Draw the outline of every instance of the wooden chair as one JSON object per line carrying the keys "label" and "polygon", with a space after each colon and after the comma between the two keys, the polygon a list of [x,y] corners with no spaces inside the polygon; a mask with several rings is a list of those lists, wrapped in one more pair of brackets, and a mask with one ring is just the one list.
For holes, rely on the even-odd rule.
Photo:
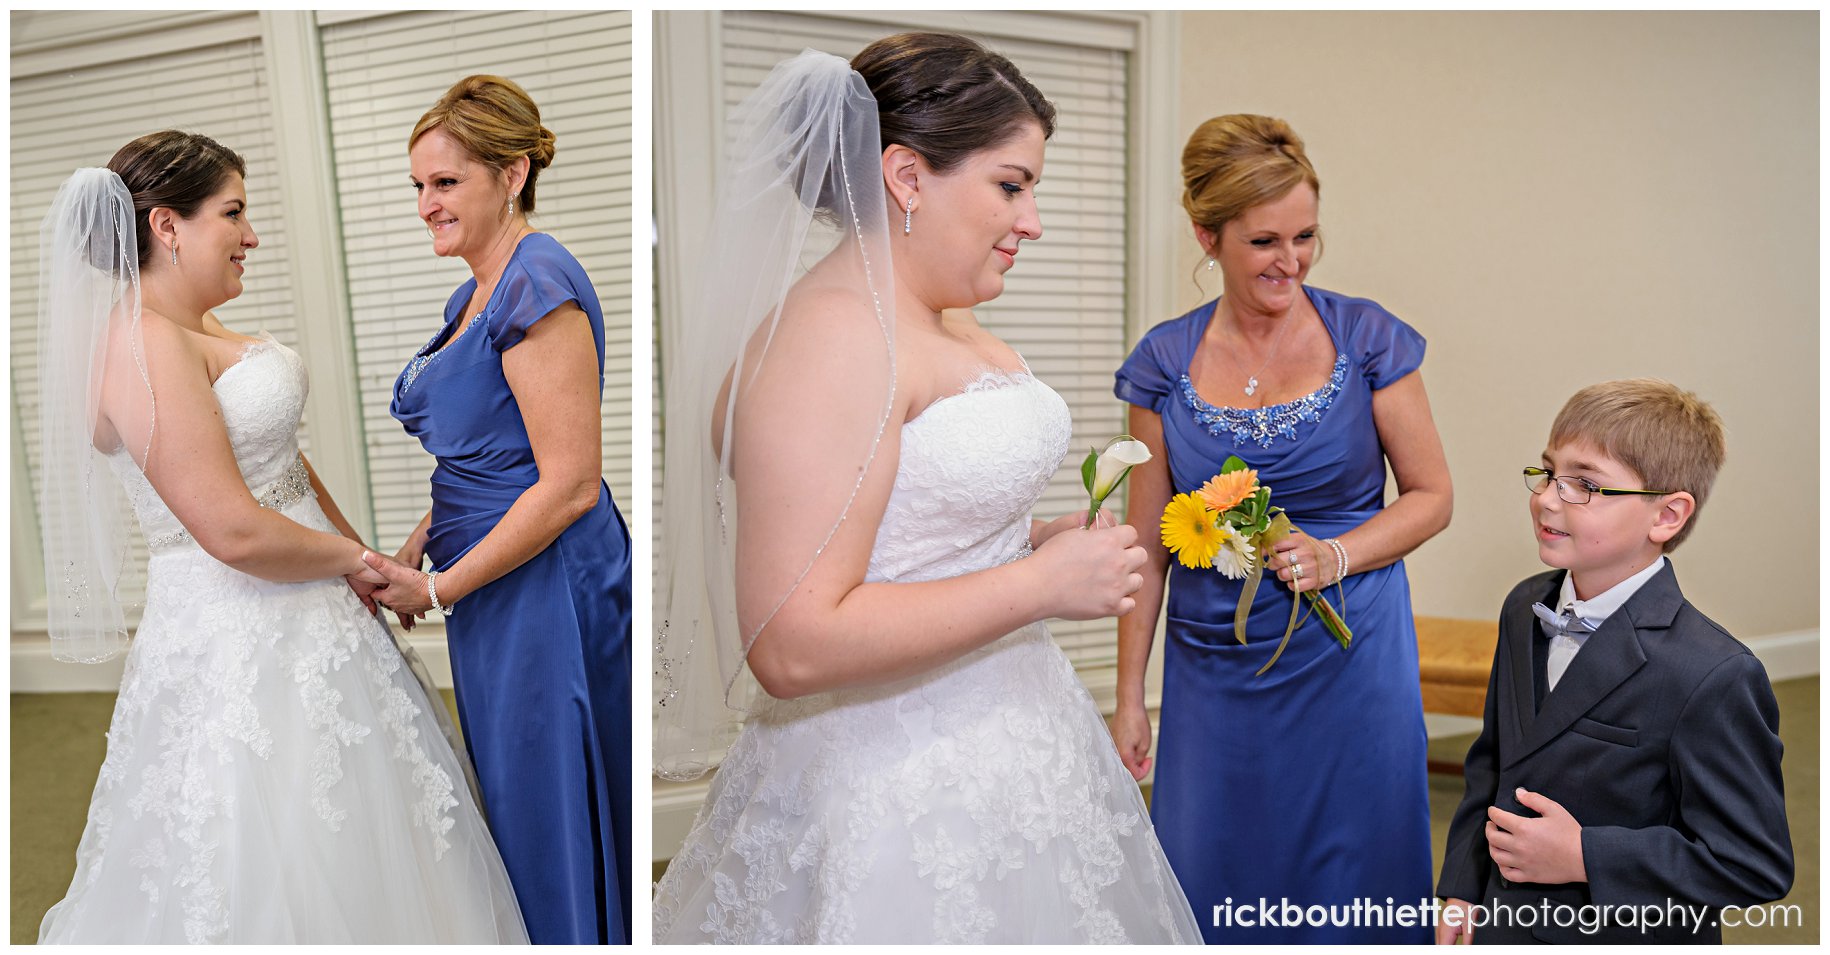
{"label": "wooden chair", "polygon": [[[1491,666],[1497,643],[1497,621],[1417,616],[1415,620],[1417,632],[1423,709],[1427,712],[1480,718],[1483,714]],[[1429,772],[1460,773],[1461,765],[1431,760]]]}

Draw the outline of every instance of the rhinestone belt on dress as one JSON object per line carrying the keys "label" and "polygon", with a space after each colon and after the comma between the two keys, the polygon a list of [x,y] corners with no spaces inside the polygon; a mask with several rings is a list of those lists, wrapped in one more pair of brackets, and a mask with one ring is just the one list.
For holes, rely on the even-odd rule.
{"label": "rhinestone belt on dress", "polygon": [[[297,456],[283,475],[268,486],[266,490],[255,497],[258,505],[271,510],[281,510],[301,500],[312,493],[308,470],[302,456]],[[148,551],[161,551],[189,543],[193,540],[188,531],[180,530],[147,540]]]}

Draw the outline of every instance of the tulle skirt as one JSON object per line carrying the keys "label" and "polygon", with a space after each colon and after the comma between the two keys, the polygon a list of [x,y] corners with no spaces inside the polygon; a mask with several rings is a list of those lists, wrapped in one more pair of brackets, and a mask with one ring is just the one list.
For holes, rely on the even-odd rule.
{"label": "tulle skirt", "polygon": [[901,684],[771,704],[749,720],[721,767],[690,833],[656,889],[654,942],[1051,943],[1199,943],[1198,927],[1151,827],[1138,787],[1120,762],[1095,704],[1041,624],[1035,624],[943,668]]}
{"label": "tulle skirt", "polygon": [[466,775],[467,765],[448,740],[449,723],[379,620],[369,616],[341,579],[289,584],[263,581],[228,568],[193,546],[153,556],[143,622],[132,643],[69,893],[43,917],[39,942],[392,943],[526,942],[515,897]]}

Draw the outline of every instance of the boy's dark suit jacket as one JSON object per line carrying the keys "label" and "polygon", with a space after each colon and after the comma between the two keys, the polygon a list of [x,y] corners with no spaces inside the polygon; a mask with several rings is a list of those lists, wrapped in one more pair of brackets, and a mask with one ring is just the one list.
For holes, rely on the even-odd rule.
{"label": "boy's dark suit jacket", "polygon": [[[1650,931],[1618,927],[1587,935],[1575,928],[1486,925],[1475,930],[1475,943],[1636,941],[1720,942],[1716,907],[1771,902],[1788,892],[1795,872],[1783,797],[1777,705],[1764,669],[1750,651],[1684,600],[1669,562],[1590,636],[1552,691],[1534,706],[1534,641],[1541,639],[1533,602],[1556,608],[1563,571],[1540,574],[1518,584],[1504,603],[1481,733],[1465,759],[1466,794],[1451,822],[1438,896],[1519,906],[1565,905],[1710,905],[1705,927],[1670,926]],[[1565,807],[1580,825],[1588,884],[1512,884],[1500,875],[1490,856],[1484,830],[1489,805],[1533,817],[1512,795],[1518,786],[1545,795]]]}

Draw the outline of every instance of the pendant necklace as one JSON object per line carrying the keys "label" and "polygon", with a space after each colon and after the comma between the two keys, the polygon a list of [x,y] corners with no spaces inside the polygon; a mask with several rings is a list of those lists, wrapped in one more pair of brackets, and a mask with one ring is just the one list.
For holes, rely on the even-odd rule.
{"label": "pendant necklace", "polygon": [[[1243,390],[1247,397],[1253,397],[1259,386],[1258,375],[1263,373],[1274,358],[1289,327],[1294,314],[1287,314],[1269,353],[1257,372],[1247,376],[1247,383]],[[1229,358],[1238,370],[1242,372],[1246,370],[1239,363],[1236,355],[1229,351]],[[1240,328],[1237,318],[1228,307],[1228,312],[1234,319],[1235,328]]]}

